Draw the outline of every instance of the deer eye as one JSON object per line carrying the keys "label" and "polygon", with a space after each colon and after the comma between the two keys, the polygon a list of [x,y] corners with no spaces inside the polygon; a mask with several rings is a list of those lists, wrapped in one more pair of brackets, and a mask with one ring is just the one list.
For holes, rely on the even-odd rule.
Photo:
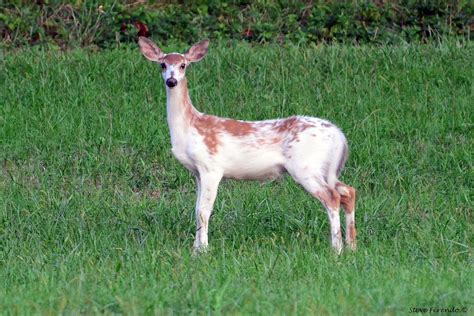
{"label": "deer eye", "polygon": [[184,70],[186,65],[184,63],[180,65],[180,67],[183,71]]}
{"label": "deer eye", "polygon": [[165,63],[161,63],[160,65],[162,69],[166,69],[166,64]]}

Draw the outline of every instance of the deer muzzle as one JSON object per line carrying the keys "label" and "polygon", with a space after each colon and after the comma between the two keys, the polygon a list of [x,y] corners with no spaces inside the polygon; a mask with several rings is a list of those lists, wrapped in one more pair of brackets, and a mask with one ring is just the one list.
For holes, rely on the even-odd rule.
{"label": "deer muzzle", "polygon": [[166,85],[170,88],[172,88],[176,86],[178,82],[177,81],[175,78],[170,78],[166,80]]}

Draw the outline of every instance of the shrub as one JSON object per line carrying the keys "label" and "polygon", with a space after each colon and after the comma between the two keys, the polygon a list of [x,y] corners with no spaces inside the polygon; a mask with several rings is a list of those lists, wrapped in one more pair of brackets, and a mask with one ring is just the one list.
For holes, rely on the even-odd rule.
{"label": "shrub", "polygon": [[191,1],[169,1],[157,3],[136,2],[92,1],[77,0],[73,2],[40,0],[34,1],[12,1],[0,9],[0,30],[3,46],[12,47],[39,44],[52,44],[62,48],[83,46],[108,48],[135,41],[138,36],[151,36],[161,43],[174,42],[192,42],[204,37],[223,39],[234,39],[260,43],[269,42],[306,44],[328,42],[379,43],[389,44],[399,42],[424,41],[459,36],[470,38],[474,29],[473,6],[470,1],[418,1],[410,0],[388,1],[383,0],[354,2],[318,1],[295,2],[289,0],[273,1]]}

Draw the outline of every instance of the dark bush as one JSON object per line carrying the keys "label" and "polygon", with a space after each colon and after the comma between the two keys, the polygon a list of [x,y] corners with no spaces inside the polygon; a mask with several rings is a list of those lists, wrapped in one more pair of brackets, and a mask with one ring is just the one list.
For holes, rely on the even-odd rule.
{"label": "dark bush", "polygon": [[3,46],[10,47],[37,44],[52,44],[63,48],[83,46],[105,48],[135,41],[138,36],[151,36],[160,43],[175,42],[192,42],[204,37],[241,40],[261,43],[268,42],[284,43],[289,42],[300,44],[327,42],[375,43],[391,44],[401,42],[440,40],[449,37],[459,37],[470,38],[474,29],[473,6],[470,1],[416,1],[412,0],[344,2],[334,1],[304,1],[300,2],[287,0],[273,1],[166,1],[157,3],[153,1],[116,2],[108,0],[100,1],[77,0],[73,2],[39,0],[34,1],[12,1],[2,6],[0,14],[0,30]]}

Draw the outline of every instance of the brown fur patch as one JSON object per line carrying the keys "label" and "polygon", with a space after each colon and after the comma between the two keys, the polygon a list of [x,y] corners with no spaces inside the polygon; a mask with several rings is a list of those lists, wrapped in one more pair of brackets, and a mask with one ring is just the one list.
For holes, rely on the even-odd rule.
{"label": "brown fur patch", "polygon": [[217,153],[219,142],[219,134],[226,132],[227,133],[235,137],[243,137],[256,132],[256,129],[253,123],[227,119],[223,119],[210,115],[201,115],[196,117],[193,123],[199,134],[204,135],[204,141],[210,153],[213,154]]}
{"label": "brown fur patch", "polygon": [[315,192],[314,194],[316,198],[318,198],[327,208],[334,209],[339,209],[341,201],[341,197],[339,193],[335,190],[328,187],[324,190]]}
{"label": "brown fur patch", "polygon": [[170,64],[175,65],[183,63],[185,63],[185,59],[182,55],[174,53],[173,53],[165,56],[163,60],[167,63]]}
{"label": "brown fur patch", "polygon": [[[265,127],[269,125],[272,130],[278,135],[269,139],[263,138],[259,139],[255,142],[255,146],[279,144],[285,138],[291,141],[299,141],[298,135],[307,128],[315,126],[297,117],[292,117],[274,122],[259,122],[255,123],[229,119],[223,119],[210,115],[197,115],[192,123],[200,134],[204,137],[205,144],[211,154],[216,154],[220,143],[218,134],[227,133],[235,137],[243,137],[258,133],[259,128]],[[338,196],[340,195],[335,190],[331,190]],[[285,137],[285,134],[290,136],[289,138]]]}
{"label": "brown fur patch", "polygon": [[216,154],[218,150],[219,141],[218,137],[219,131],[218,127],[217,129],[219,119],[217,117],[208,115],[200,115],[195,117],[194,126],[197,130],[199,134],[201,134],[204,138],[204,142],[208,149],[211,154]]}
{"label": "brown fur patch", "polygon": [[256,129],[252,123],[234,120],[229,119],[225,119],[220,122],[220,124],[223,130],[234,136],[239,137],[246,136],[255,132]]}
{"label": "brown fur patch", "polygon": [[355,208],[356,195],[356,191],[354,188],[347,185],[341,182],[336,183],[336,188],[340,186],[344,187],[348,192],[348,194],[341,194],[341,204],[345,210],[345,212],[349,214],[353,212],[354,212]]}
{"label": "brown fur patch", "polygon": [[262,137],[257,139],[256,142],[252,140],[245,144],[247,145],[255,148],[259,148],[263,146],[273,146],[281,143],[282,139],[281,137],[277,136],[271,138],[267,137]]}
{"label": "brown fur patch", "polygon": [[298,136],[299,134],[308,128],[315,126],[308,123],[297,117],[290,117],[274,123],[273,128],[276,132],[283,134],[290,134],[291,136],[290,141],[299,141]]}
{"label": "brown fur patch", "polygon": [[347,235],[348,233],[348,238],[350,242],[355,242],[356,236],[356,231],[354,223],[353,222],[350,226],[349,224]]}

